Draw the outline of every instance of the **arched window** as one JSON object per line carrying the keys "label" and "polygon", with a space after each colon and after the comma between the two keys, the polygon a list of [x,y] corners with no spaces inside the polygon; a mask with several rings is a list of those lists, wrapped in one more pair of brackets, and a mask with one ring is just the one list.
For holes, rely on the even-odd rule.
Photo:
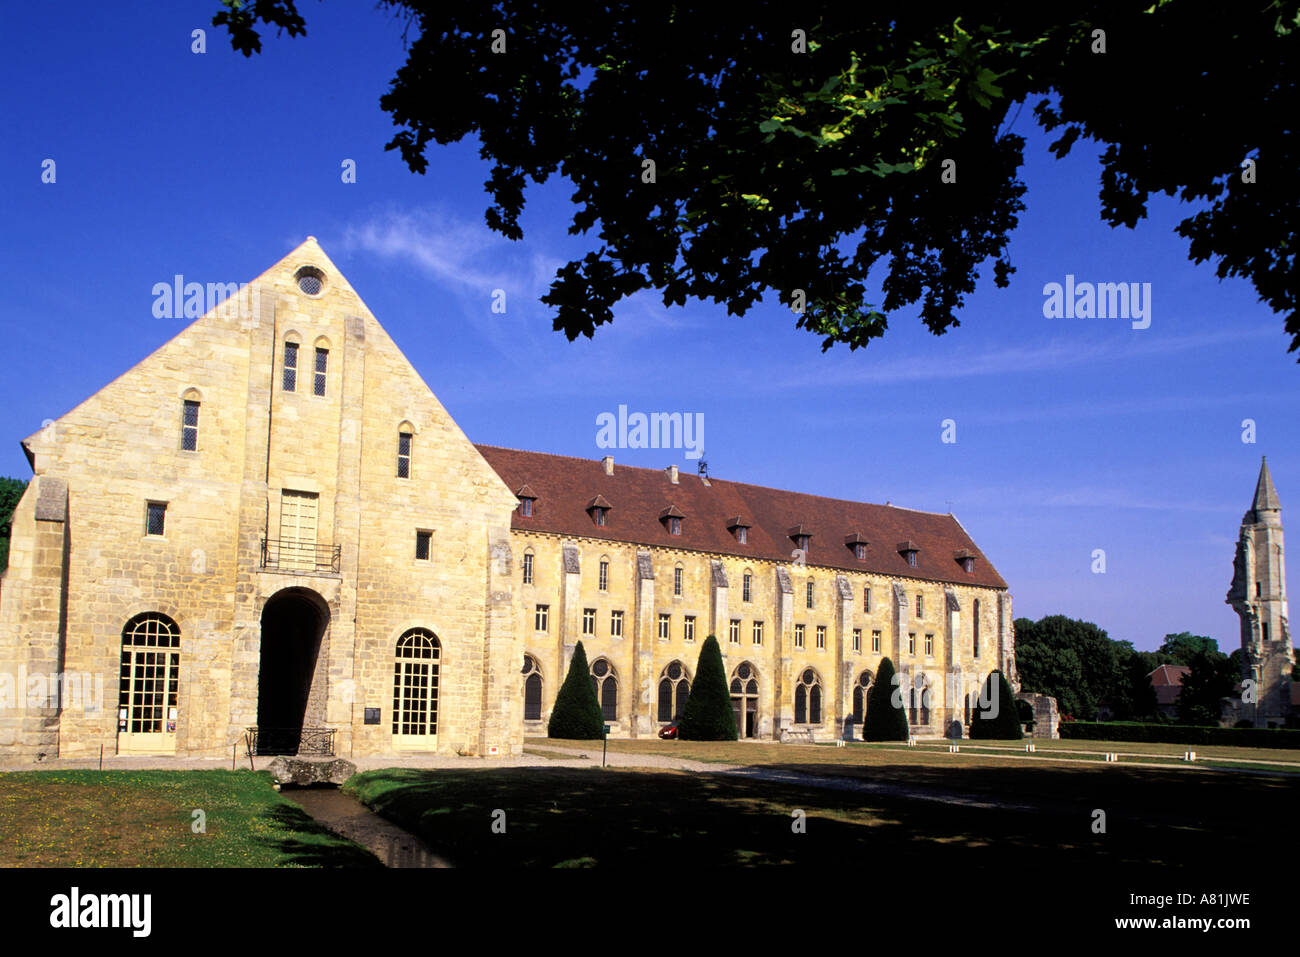
{"label": "arched window", "polygon": [[410,478],[413,435],[413,429],[409,423],[403,422],[399,427],[397,449],[397,462],[396,477],[403,478]]}
{"label": "arched window", "polygon": [[930,721],[930,691],[928,678],[922,673],[911,677],[909,684],[909,719],[912,724],[928,725]]}
{"label": "arched window", "polygon": [[286,336],[283,355],[282,378],[282,392],[296,392],[298,361],[300,343],[294,333]]}
{"label": "arched window", "polygon": [[120,664],[119,695],[119,749],[123,751],[142,750],[165,750],[174,748],[178,703],[178,687],[180,652],[180,630],[172,619],[159,613],[143,613],[130,619],[123,628]]}
{"label": "arched window", "polygon": [[730,693],[737,726],[740,737],[754,737],[756,733],[759,684],[757,680],[757,670],[748,662],[742,662],[733,671],[730,686]]}
{"label": "arched window", "polygon": [[604,721],[617,721],[617,680],[615,672],[606,658],[597,658],[591,665],[590,671],[597,698],[600,704]]}
{"label": "arched window", "polygon": [[325,396],[328,370],[328,357],[330,349],[330,341],[324,337],[319,337],[315,343],[315,352],[313,374],[313,394],[317,396]]}
{"label": "arched window", "polygon": [[678,661],[673,661],[662,672],[658,690],[658,721],[667,722],[680,718],[689,695],[690,681],[684,666]]}
{"label": "arched window", "polygon": [[187,390],[182,397],[181,449],[187,451],[197,451],[199,415],[201,397],[197,390],[192,388]]}
{"label": "arched window", "polygon": [[821,688],[820,679],[814,670],[810,668],[803,672],[795,687],[794,706],[794,723],[799,724],[818,724],[822,723],[821,708]]}
{"label": "arched window", "polygon": [[398,639],[395,650],[392,730],[398,743],[422,747],[433,746],[437,733],[437,710],[439,675],[440,643],[431,631],[421,628],[414,628],[407,631]]}
{"label": "arched window", "polygon": [[529,655],[525,654],[522,668],[524,697],[524,721],[536,721],[541,719],[542,709],[542,677],[536,659]]}
{"label": "arched window", "polygon": [[598,568],[598,590],[603,592],[608,590],[609,580],[609,567],[610,563],[607,556],[601,556]]}
{"label": "arched window", "polygon": [[852,699],[853,717],[854,723],[863,723],[865,716],[867,699],[871,684],[874,680],[874,676],[870,670],[861,672],[854,685]]}

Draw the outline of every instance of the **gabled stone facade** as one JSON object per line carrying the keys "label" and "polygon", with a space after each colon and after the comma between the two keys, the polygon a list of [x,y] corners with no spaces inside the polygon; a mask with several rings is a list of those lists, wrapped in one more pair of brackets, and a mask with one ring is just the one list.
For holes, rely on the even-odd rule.
{"label": "gabled stone facade", "polygon": [[126,752],[228,757],[254,727],[262,750],[305,750],[325,739],[342,756],[413,751],[516,755],[526,733],[541,733],[577,642],[583,640],[614,736],[653,736],[684,702],[704,637],[718,636],[743,734],[763,738],[856,736],[868,687],[884,655],[894,660],[917,735],[959,734],[969,721],[967,696],[997,667],[1016,685],[1010,597],[1005,583],[953,516],[828,499],[695,476],[471,444],[313,238],[251,283],[245,297],[213,309],[118,379],[24,442],[35,475],[14,515],[9,569],[0,580],[0,753],[21,759]]}

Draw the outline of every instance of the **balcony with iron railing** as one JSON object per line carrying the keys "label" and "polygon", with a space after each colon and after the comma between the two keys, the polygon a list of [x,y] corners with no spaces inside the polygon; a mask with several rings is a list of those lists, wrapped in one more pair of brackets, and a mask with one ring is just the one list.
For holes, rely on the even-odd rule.
{"label": "balcony with iron railing", "polygon": [[340,574],[341,545],[325,544],[302,541],[262,539],[260,566],[264,571],[305,574]]}

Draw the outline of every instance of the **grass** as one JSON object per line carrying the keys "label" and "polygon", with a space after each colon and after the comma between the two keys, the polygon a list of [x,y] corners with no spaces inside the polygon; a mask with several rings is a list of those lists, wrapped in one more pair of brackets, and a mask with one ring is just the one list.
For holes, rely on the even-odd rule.
{"label": "grass", "polygon": [[[1204,774],[1189,791],[1187,771],[1100,765],[1028,765],[985,756],[958,767],[947,755],[867,749],[796,748],[774,745],[788,758],[781,766],[810,773],[846,775],[909,788],[909,794],[865,793],[816,788],[737,775],[616,768],[527,768],[472,771],[389,769],[359,773],[344,786],[360,800],[464,866],[473,868],[615,866],[690,868],[726,865],[796,863],[837,868],[850,861],[886,859],[942,874],[1026,867],[1032,873],[1050,859],[1054,873],[1095,873],[1098,868],[1172,867],[1231,868],[1245,847],[1265,846],[1276,837],[1276,821],[1289,818],[1300,790],[1295,778]],[[1030,805],[1030,809],[973,806],[944,799],[968,794]],[[506,811],[507,833],[495,834],[490,826],[496,809]],[[823,757],[846,751],[867,761],[820,763]],[[807,813],[806,834],[791,830],[795,808]],[[1106,833],[1093,832],[1097,809],[1106,813]],[[764,745],[736,745],[759,759]],[[807,763],[787,760],[796,749]]]}
{"label": "grass", "polygon": [[[853,766],[889,763],[901,750],[913,755],[943,755],[938,763],[964,762],[976,755],[1013,762],[1049,757],[1104,763],[1104,752],[1118,752],[1124,759],[1167,764],[1192,769],[1218,768],[1300,773],[1300,755],[1266,749],[1221,746],[1193,747],[1198,758],[1194,765],[1182,761],[1186,746],[1168,744],[1029,739],[1019,742],[977,741],[962,740],[958,755],[949,755],[946,742],[927,741],[910,750],[899,744],[871,744],[849,741],[843,749],[830,744],[809,745],[768,742],[698,742],[651,739],[611,739],[608,743],[609,752],[666,755],[709,763],[771,766],[816,763]],[[529,746],[546,742],[558,747],[579,748],[591,753],[593,742],[529,739]],[[1037,749],[1036,756],[1025,755],[1024,744],[1032,740]],[[818,755],[811,763],[808,752]],[[561,756],[554,751],[545,756]]]}
{"label": "grass", "polygon": [[[299,807],[273,790],[269,772],[235,771],[76,771],[0,773],[0,867],[372,867],[380,864],[370,852],[321,827]],[[204,811],[206,833],[193,833],[194,810]]]}

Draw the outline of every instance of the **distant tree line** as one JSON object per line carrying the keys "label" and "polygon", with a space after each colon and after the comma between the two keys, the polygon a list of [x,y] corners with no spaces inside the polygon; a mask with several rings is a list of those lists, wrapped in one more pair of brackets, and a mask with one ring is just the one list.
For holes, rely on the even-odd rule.
{"label": "distant tree line", "polygon": [[1108,711],[1113,720],[1168,720],[1157,711],[1157,699],[1149,675],[1161,665],[1182,665],[1191,669],[1184,679],[1177,703],[1177,720],[1183,724],[1216,725],[1220,718],[1219,698],[1233,696],[1241,674],[1241,651],[1223,654],[1214,639],[1185,632],[1166,635],[1160,648],[1152,652],[1136,650],[1130,641],[1112,640],[1104,629],[1092,623],[1053,614],[1034,622],[1024,617],[1015,620],[1016,662],[1023,690],[1055,696],[1062,714],[1084,721],[1097,720],[1100,710]]}

